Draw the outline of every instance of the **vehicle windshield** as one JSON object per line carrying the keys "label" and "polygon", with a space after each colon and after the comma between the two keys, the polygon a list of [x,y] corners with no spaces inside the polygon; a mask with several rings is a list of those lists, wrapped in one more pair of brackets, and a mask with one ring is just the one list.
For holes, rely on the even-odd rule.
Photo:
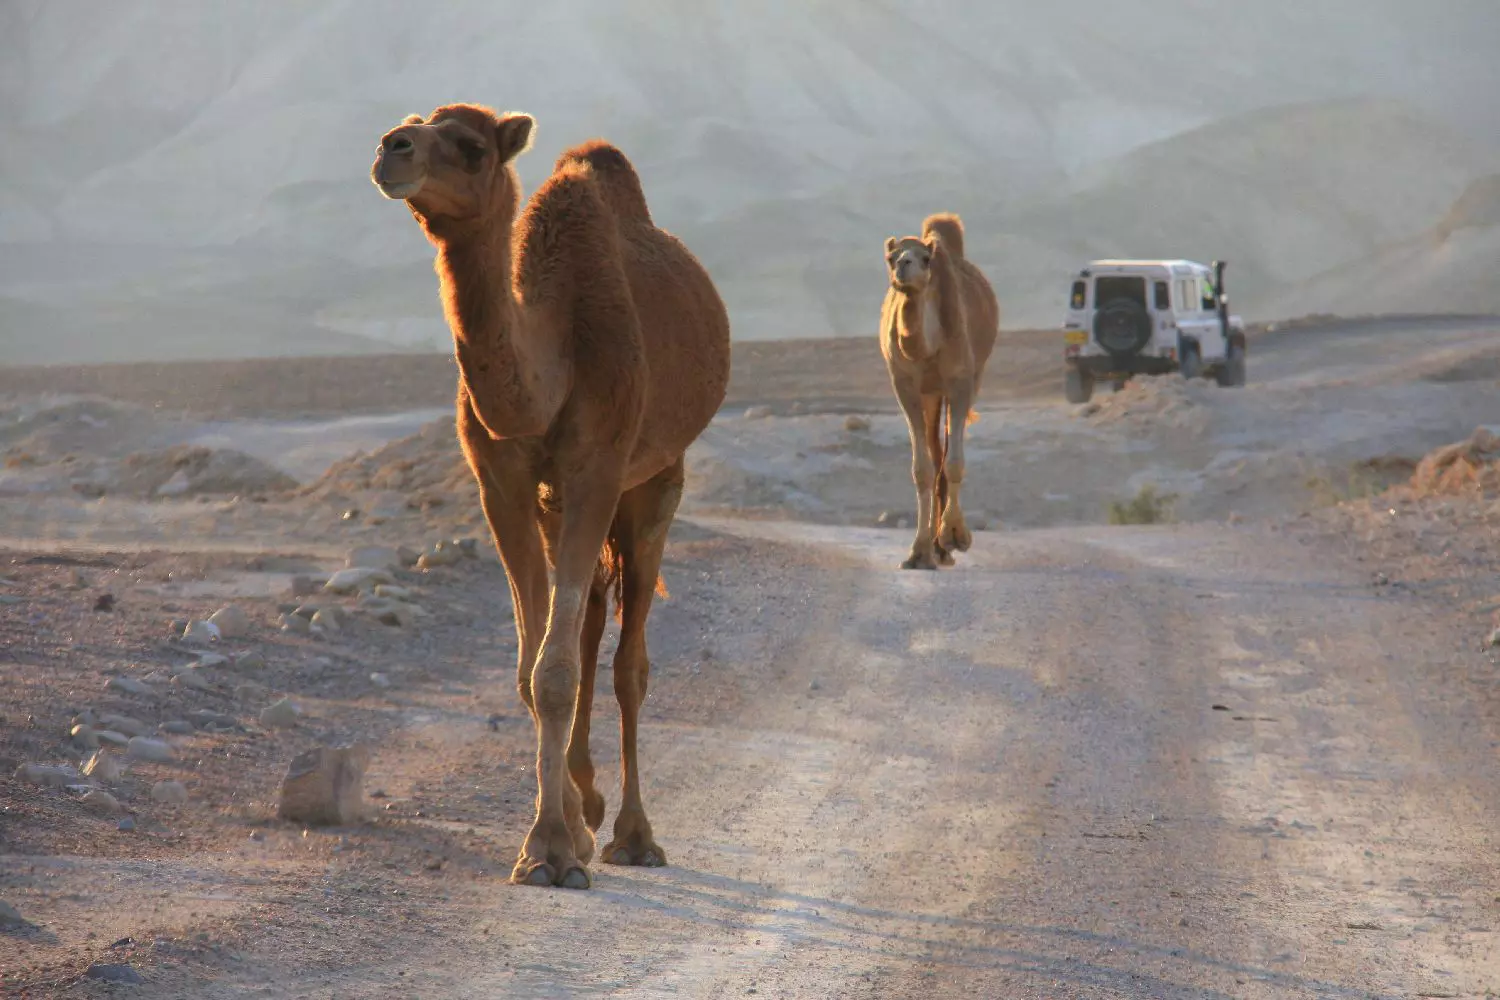
{"label": "vehicle windshield", "polygon": [[1095,284],[1095,303],[1097,307],[1103,307],[1116,300],[1124,299],[1144,307],[1147,303],[1145,278],[1138,276],[1108,276],[1097,278]]}

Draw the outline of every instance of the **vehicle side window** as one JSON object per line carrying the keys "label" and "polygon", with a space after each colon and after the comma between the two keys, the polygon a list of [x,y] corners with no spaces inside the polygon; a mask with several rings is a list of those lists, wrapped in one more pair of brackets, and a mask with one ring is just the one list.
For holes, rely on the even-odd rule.
{"label": "vehicle side window", "polygon": [[1163,281],[1156,281],[1154,287],[1154,306],[1157,311],[1167,311],[1171,310],[1169,283]]}
{"label": "vehicle side window", "polygon": [[1206,280],[1201,280],[1202,300],[1201,308],[1205,311],[1215,311],[1217,307],[1216,299],[1213,293],[1211,284]]}
{"label": "vehicle side window", "polygon": [[1191,280],[1184,280],[1177,281],[1179,306],[1180,310],[1184,312],[1196,312],[1198,308],[1198,298],[1194,284]]}
{"label": "vehicle side window", "polygon": [[1086,299],[1086,282],[1080,280],[1073,282],[1071,294],[1070,308],[1074,310],[1080,310],[1084,308]]}

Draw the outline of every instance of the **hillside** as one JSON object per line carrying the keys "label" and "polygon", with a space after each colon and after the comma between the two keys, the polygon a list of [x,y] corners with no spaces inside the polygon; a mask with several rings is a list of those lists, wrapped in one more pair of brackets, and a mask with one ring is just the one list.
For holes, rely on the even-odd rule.
{"label": "hillside", "polygon": [[[533,186],[561,148],[604,130],[639,162],[657,219],[689,240],[720,280],[741,338],[860,332],[881,282],[875,247],[937,207],[969,214],[1017,322],[1051,321],[1049,285],[1102,230],[1127,241],[1220,246],[1219,232],[1248,226],[1184,209],[1180,229],[1132,217],[1145,157],[1206,144],[1215,126],[1286,105],[1367,99],[1391,118],[1396,142],[1416,135],[1411,155],[1373,157],[1383,193],[1402,170],[1412,210],[1383,228],[1319,213],[1326,193],[1373,149],[1354,124],[1313,159],[1332,165],[1281,184],[1275,171],[1308,152],[1308,135],[1259,128],[1265,143],[1241,162],[1248,220],[1290,218],[1296,227],[1224,255],[1270,263],[1295,244],[1323,269],[1370,250],[1367,240],[1407,238],[1435,220],[1401,229],[1421,206],[1450,204],[1473,155],[1438,162],[1458,130],[1497,141],[1492,112],[1472,98],[1500,85],[1500,70],[1475,40],[1494,27],[1487,4],[1460,0],[1420,16],[1400,1],[1334,0],[1312,14],[1290,0],[1269,0],[1255,8],[1181,0],[1005,6],[938,0],[918,15],[886,0],[701,4],[670,0],[621,7],[592,0],[563,0],[526,10],[462,0],[419,15],[389,0],[117,3],[77,17],[63,4],[16,0],[0,8],[0,123],[8,134],[0,152],[0,296],[12,303],[0,335],[0,362],[296,353],[431,346],[442,339],[427,248],[400,208],[380,202],[365,179],[375,138],[403,114],[460,98],[525,109],[540,116],[537,150],[522,162],[523,181]],[[1222,185],[1224,164],[1211,149],[1172,162],[1193,190]],[[1311,216],[1299,217],[1291,188],[1304,183]],[[1282,198],[1268,215],[1260,191]],[[1108,227],[1078,220],[1085,208]]]}

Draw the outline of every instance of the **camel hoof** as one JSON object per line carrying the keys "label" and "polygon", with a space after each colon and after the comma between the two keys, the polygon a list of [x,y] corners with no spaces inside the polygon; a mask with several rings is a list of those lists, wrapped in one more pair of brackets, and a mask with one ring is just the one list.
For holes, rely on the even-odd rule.
{"label": "camel hoof", "polygon": [[547,887],[554,884],[555,876],[555,869],[551,865],[544,862],[527,867],[523,862],[518,863],[511,876],[511,880],[514,884],[538,887]]}
{"label": "camel hoof", "polygon": [[585,890],[591,888],[592,881],[587,869],[580,867],[571,867],[564,875],[558,884],[563,888]]}
{"label": "camel hoof", "polygon": [[955,560],[953,554],[948,549],[939,547],[936,551],[937,562],[940,566],[947,567],[955,566]]}
{"label": "camel hoof", "polygon": [[937,564],[931,557],[921,558],[914,556],[907,559],[900,564],[900,568],[904,570],[928,570],[935,571],[937,568]]}
{"label": "camel hoof", "polygon": [[607,848],[603,856],[609,863],[622,866],[663,867],[667,864],[665,853],[658,845],[648,844],[637,853],[632,851],[626,846],[613,846]]}
{"label": "camel hoof", "polygon": [[971,548],[973,537],[971,531],[965,526],[956,528],[952,527],[945,528],[941,536],[941,543],[943,547],[951,551],[966,552]]}

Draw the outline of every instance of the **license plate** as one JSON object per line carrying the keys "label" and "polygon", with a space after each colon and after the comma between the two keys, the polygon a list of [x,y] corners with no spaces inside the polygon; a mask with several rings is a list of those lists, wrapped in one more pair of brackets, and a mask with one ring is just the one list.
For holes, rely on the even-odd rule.
{"label": "license plate", "polygon": [[1065,343],[1069,345],[1081,345],[1087,343],[1087,332],[1080,330],[1070,330],[1065,332]]}

